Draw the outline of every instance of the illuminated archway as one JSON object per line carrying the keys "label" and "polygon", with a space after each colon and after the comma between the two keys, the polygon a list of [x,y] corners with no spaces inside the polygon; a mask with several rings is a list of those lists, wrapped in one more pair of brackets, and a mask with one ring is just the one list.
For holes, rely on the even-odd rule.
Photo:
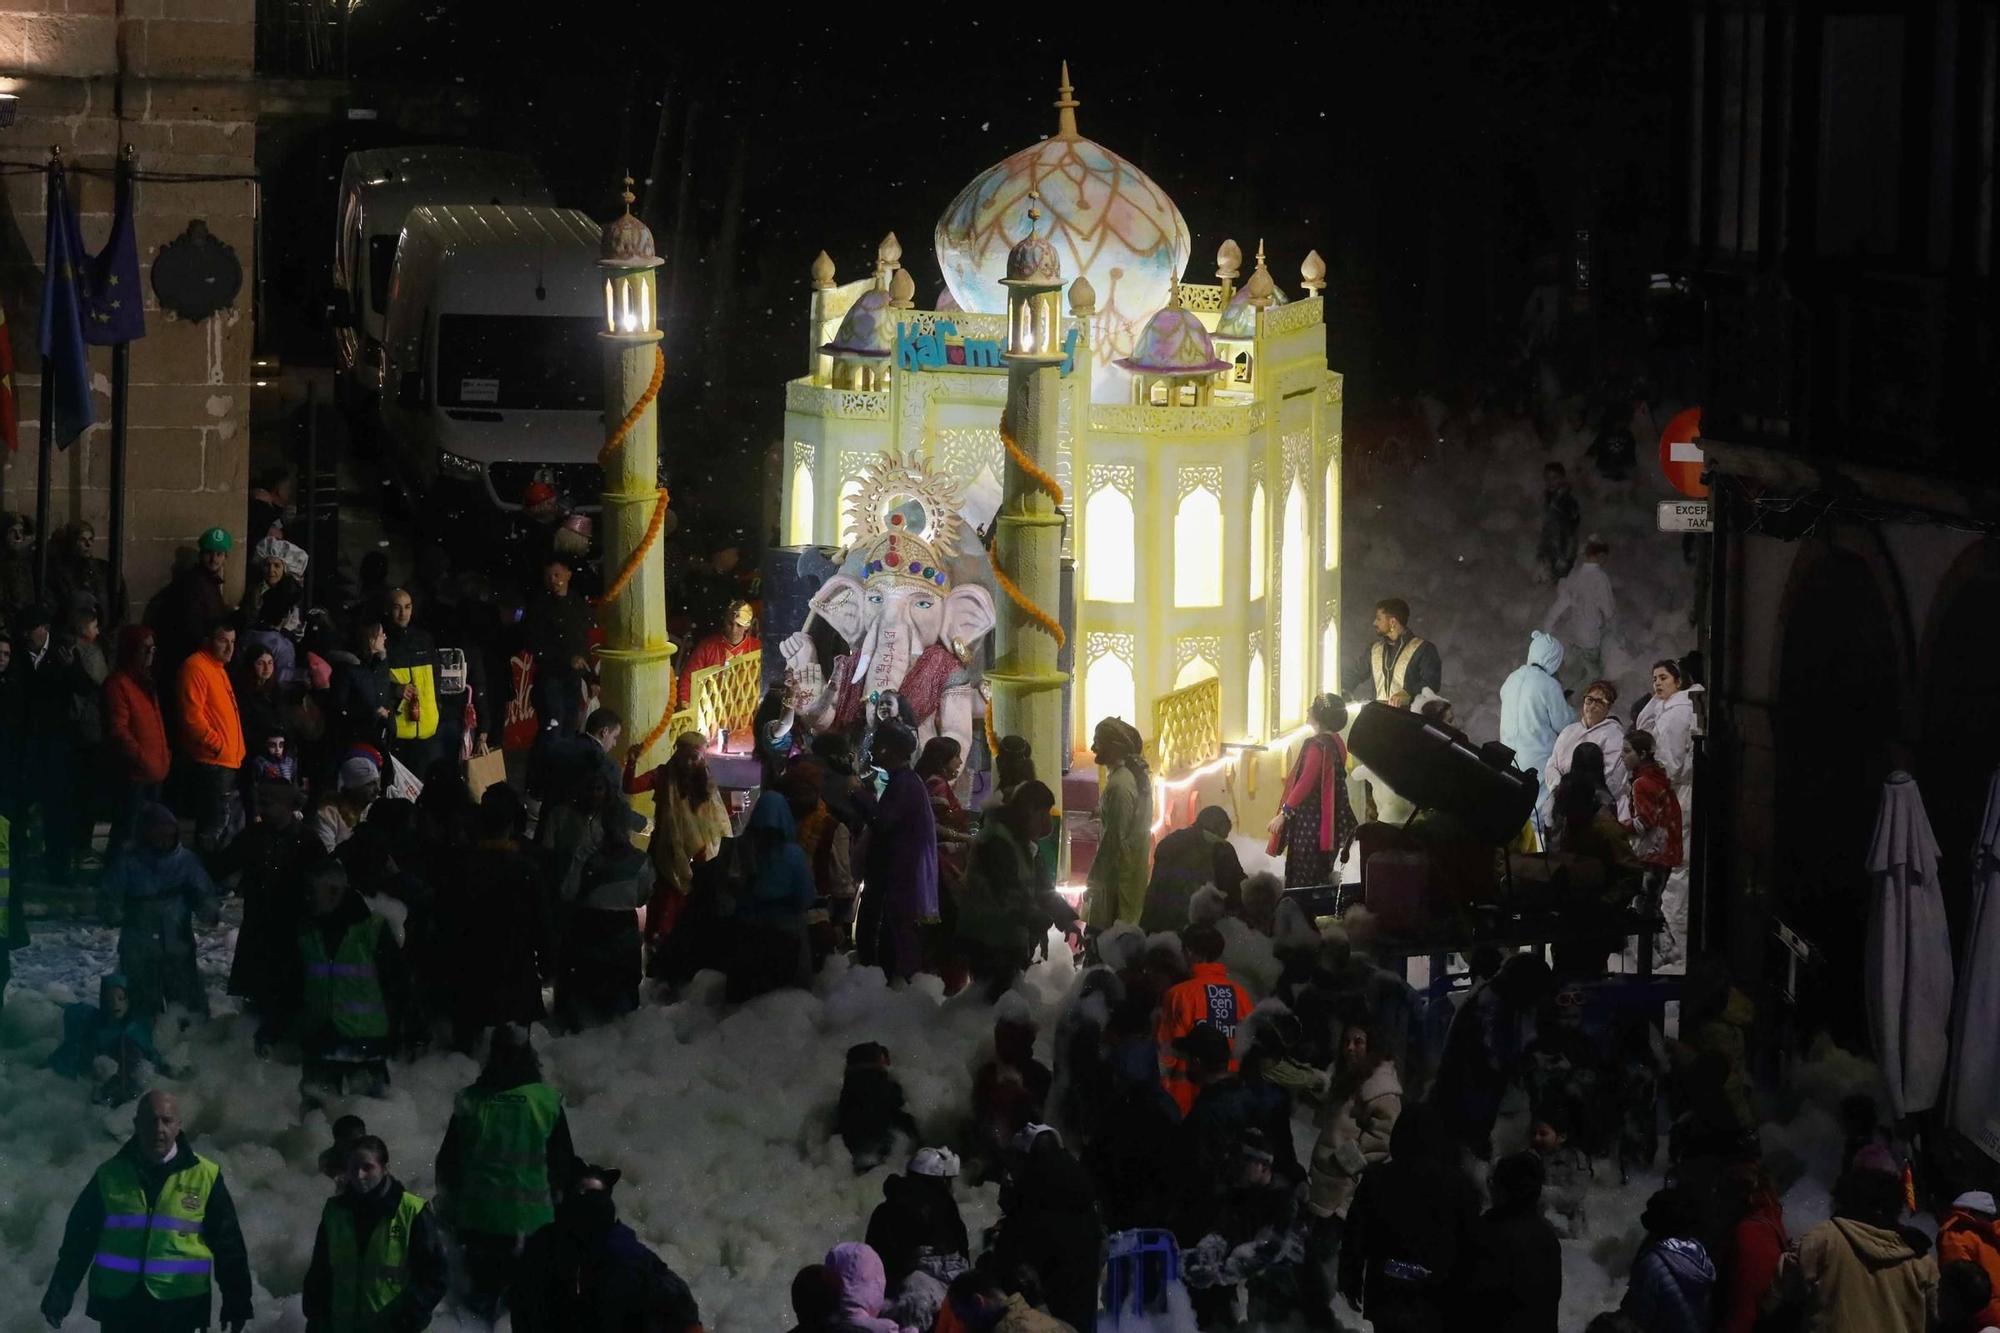
{"label": "illuminated archway", "polygon": [[1320,647],[1321,655],[1320,689],[1325,692],[1336,692],[1338,688],[1338,619],[1336,615],[1328,619],[1322,630]]}
{"label": "illuminated archway", "polygon": [[1182,666],[1176,676],[1173,687],[1177,690],[1207,679],[1215,678],[1218,674],[1216,666],[1205,657],[1195,657]]}
{"label": "illuminated archway", "polygon": [[1262,741],[1268,732],[1267,710],[1268,688],[1268,672],[1263,652],[1253,649],[1248,665],[1247,675],[1246,728],[1250,741]]}
{"label": "illuminated archway", "polygon": [[1174,520],[1174,605],[1180,608],[1220,607],[1223,600],[1222,544],[1225,528],[1219,498],[1206,487],[1196,487],[1182,498]]}
{"label": "illuminated archway", "polygon": [[1340,475],[1338,466],[1329,464],[1324,475],[1323,520],[1324,568],[1329,571],[1337,569],[1339,564],[1340,522]]}
{"label": "illuminated archway", "polygon": [[1087,729],[1093,729],[1103,718],[1116,716],[1136,725],[1136,686],[1131,666],[1116,653],[1105,651],[1090,662],[1085,674],[1085,692]]}
{"label": "illuminated archway", "polygon": [[815,542],[814,479],[812,464],[802,459],[795,463],[792,473],[789,497],[791,512],[788,538],[791,545],[806,545]]}
{"label": "illuminated archway", "polygon": [[1262,483],[1258,482],[1252,492],[1249,529],[1249,568],[1248,595],[1253,601],[1265,595],[1267,546],[1266,497]]}
{"label": "illuminated archway", "polygon": [[860,478],[851,476],[842,481],[836,506],[836,524],[837,530],[835,536],[837,541],[843,543],[852,535],[842,527],[852,527],[849,501],[861,492],[862,484]]}
{"label": "illuminated archway", "polygon": [[1107,602],[1131,602],[1134,598],[1136,539],[1132,502],[1120,489],[1107,483],[1091,494],[1084,509],[1084,539],[1088,552],[1083,561],[1086,599]]}
{"label": "illuminated archway", "polygon": [[1278,663],[1279,698],[1278,719],[1280,726],[1289,726],[1303,719],[1306,701],[1307,668],[1311,651],[1310,628],[1313,617],[1310,583],[1310,567],[1305,492],[1297,477],[1288,490],[1282,521],[1281,636]]}

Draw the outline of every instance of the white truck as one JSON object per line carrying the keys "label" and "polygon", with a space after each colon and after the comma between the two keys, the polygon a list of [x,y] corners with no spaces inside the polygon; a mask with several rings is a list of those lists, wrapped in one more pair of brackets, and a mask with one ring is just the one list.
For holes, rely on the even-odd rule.
{"label": "white truck", "polygon": [[406,218],[390,284],[382,343],[384,389],[379,410],[386,457],[434,519],[445,519],[468,536],[492,537],[504,532],[530,484],[546,482],[578,509],[595,509],[603,484],[596,456],[603,442],[603,281],[598,266],[600,226],[580,210],[519,205],[419,205]]}
{"label": "white truck", "polygon": [[524,158],[509,153],[447,145],[372,148],[349,153],[343,165],[336,218],[329,317],[336,343],[338,397],[364,414],[372,413],[383,386],[381,349],[396,248],[409,212],[420,204],[553,204],[549,191],[537,170]]}

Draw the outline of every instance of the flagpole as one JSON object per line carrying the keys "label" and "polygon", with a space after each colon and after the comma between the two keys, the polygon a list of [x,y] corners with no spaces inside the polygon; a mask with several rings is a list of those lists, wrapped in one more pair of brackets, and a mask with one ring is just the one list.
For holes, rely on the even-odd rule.
{"label": "flagpole", "polygon": [[[37,455],[35,526],[36,552],[35,563],[37,596],[45,596],[48,588],[48,565],[50,550],[48,527],[51,509],[51,478],[54,447],[54,408],[52,392],[55,374],[53,357],[45,352],[42,359]],[[62,171],[59,146],[53,146],[45,177],[45,199],[53,206],[55,178]],[[51,258],[45,255],[45,266]]]}
{"label": "flagpole", "polygon": [[[127,480],[127,406],[129,375],[130,339],[115,343],[112,350],[109,501],[108,536],[110,545],[108,595],[116,599],[125,586],[124,575],[125,544],[124,539]],[[132,189],[132,176],[136,169],[136,148],[128,143],[124,147],[118,166],[120,176],[118,187],[121,194]],[[126,295],[128,300],[141,299],[137,292]]]}

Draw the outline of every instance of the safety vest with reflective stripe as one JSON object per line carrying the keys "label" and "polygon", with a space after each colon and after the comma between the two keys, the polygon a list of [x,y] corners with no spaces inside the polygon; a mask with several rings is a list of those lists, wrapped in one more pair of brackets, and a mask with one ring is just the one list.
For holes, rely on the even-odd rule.
{"label": "safety vest with reflective stripe", "polygon": [[379,1316],[399,1299],[409,1284],[408,1263],[412,1229],[427,1201],[405,1189],[394,1213],[373,1227],[365,1244],[357,1245],[352,1211],[331,1200],[324,1206],[322,1224],[326,1236],[332,1299],[331,1333],[368,1333],[385,1327]]}
{"label": "safety vest with reflective stripe", "polygon": [[400,685],[415,685],[417,716],[411,719],[408,705],[399,697],[395,700],[394,719],[394,735],[397,740],[425,740],[435,736],[439,720],[439,712],[434,667],[427,662],[413,666],[389,668],[389,675]]}
{"label": "safety vest with reflective stripe", "polygon": [[460,1178],[450,1200],[451,1220],[458,1229],[506,1235],[531,1233],[554,1220],[546,1158],[548,1141],[563,1111],[560,1092],[546,1084],[530,1083],[499,1091],[474,1086],[459,1093],[454,1112],[460,1139]]}
{"label": "safety vest with reflective stripe", "polygon": [[205,1298],[209,1294],[214,1255],[200,1236],[208,1200],[220,1173],[215,1164],[189,1151],[187,1165],[167,1176],[150,1208],[137,1167],[123,1152],[101,1165],[95,1178],[105,1213],[89,1279],[91,1297],[114,1302],[129,1297],[143,1281],[146,1292],[156,1300],[171,1301]]}
{"label": "safety vest with reflective stripe", "polygon": [[372,914],[345,930],[334,953],[329,957],[319,924],[310,920],[298,935],[304,969],[304,1007],[308,1017],[349,1039],[384,1038],[390,1033],[385,1000],[375,966],[383,920]]}
{"label": "safety vest with reflective stripe", "polygon": [[[1371,648],[1371,671],[1377,699],[1386,702],[1392,695],[1405,691],[1405,679],[1410,665],[1427,641],[1406,632],[1404,636],[1393,648],[1379,638]],[[1392,650],[1396,654],[1385,671],[1385,658]]]}

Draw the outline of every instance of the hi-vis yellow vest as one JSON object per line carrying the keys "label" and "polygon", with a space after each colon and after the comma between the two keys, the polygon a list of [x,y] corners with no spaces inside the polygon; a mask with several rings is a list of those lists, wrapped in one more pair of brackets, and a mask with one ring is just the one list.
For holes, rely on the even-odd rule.
{"label": "hi-vis yellow vest", "polygon": [[324,1206],[322,1226],[326,1233],[333,1315],[329,1326],[333,1333],[370,1333],[383,1327],[379,1317],[399,1299],[409,1284],[408,1261],[412,1227],[427,1201],[405,1189],[394,1214],[382,1220],[371,1231],[365,1245],[357,1245],[352,1213],[331,1200]]}
{"label": "hi-vis yellow vest", "polygon": [[154,1300],[171,1301],[204,1297],[209,1293],[214,1256],[200,1235],[208,1200],[220,1173],[215,1164],[189,1151],[185,1165],[167,1177],[150,1209],[137,1168],[123,1152],[103,1164],[95,1176],[105,1215],[89,1279],[90,1295],[113,1302],[127,1297],[142,1283]]}
{"label": "hi-vis yellow vest", "polygon": [[1390,646],[1378,638],[1371,650],[1371,677],[1376,691],[1375,698],[1386,703],[1392,695],[1405,691],[1405,679],[1410,664],[1426,642],[1419,637],[1406,633],[1396,646],[1400,650],[1392,670],[1385,671],[1385,660]]}
{"label": "hi-vis yellow vest", "polygon": [[454,1112],[460,1139],[460,1180],[448,1201],[449,1219],[458,1229],[504,1235],[529,1234],[554,1220],[546,1158],[548,1141],[562,1113],[561,1093],[547,1084],[529,1083],[498,1091],[473,1086],[459,1093]]}
{"label": "hi-vis yellow vest", "polygon": [[394,712],[395,739],[400,740],[426,740],[434,736],[439,722],[439,716],[434,667],[427,663],[410,667],[389,667],[389,675],[400,685],[414,685],[416,690],[417,715],[413,720],[409,715],[408,707],[399,696],[395,701]]}

